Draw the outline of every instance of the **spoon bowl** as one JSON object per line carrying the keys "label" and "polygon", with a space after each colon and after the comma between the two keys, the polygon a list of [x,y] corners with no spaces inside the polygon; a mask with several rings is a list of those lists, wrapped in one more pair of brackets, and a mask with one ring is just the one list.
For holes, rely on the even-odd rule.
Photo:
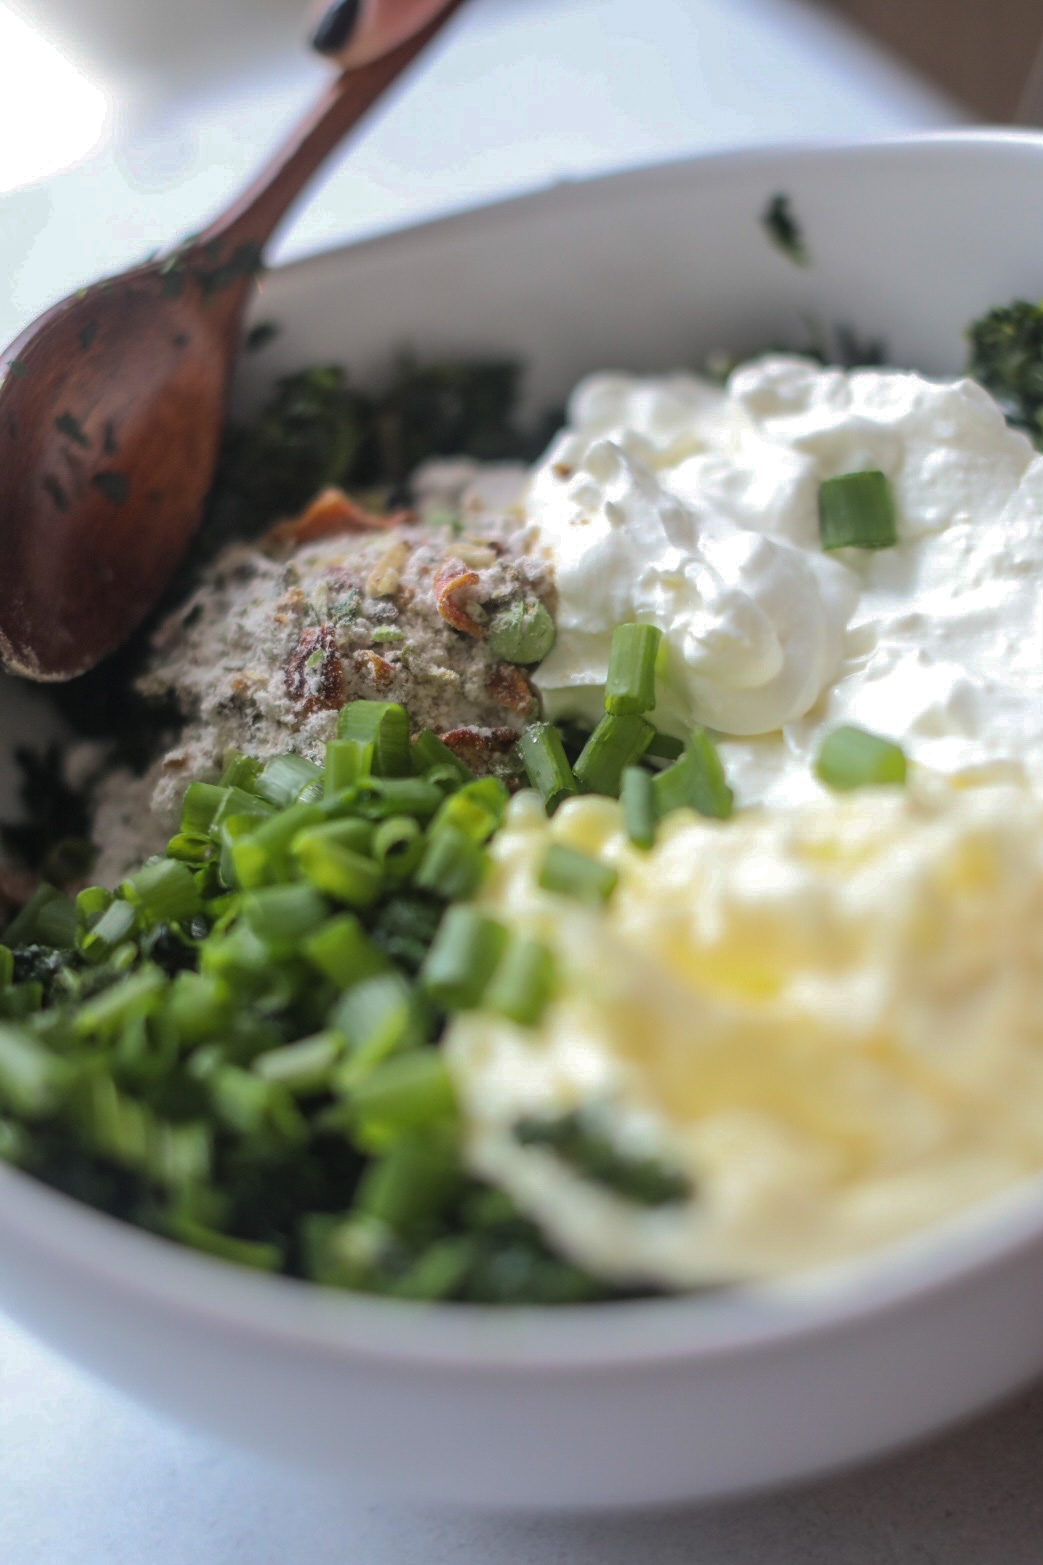
{"label": "spoon bowl", "polygon": [[309,179],[380,95],[443,26],[462,0],[450,0],[431,23],[399,48],[335,80],[245,193],[206,231],[169,254],[78,292],[43,315],[0,355],[0,665],[35,680],[66,680],[87,671],[126,639],[160,597],[198,524],[216,464],[227,393],[244,311],[261,268],[265,243]]}

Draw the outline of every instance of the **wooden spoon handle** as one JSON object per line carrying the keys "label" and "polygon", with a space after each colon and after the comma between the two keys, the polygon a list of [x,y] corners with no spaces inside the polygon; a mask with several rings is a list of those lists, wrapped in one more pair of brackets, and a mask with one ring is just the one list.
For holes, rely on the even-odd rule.
{"label": "wooden spoon handle", "polygon": [[212,222],[195,243],[202,245],[223,241],[225,246],[249,243],[262,247],[320,166],[393,81],[432,40],[463,1],[448,0],[444,8],[426,27],[389,53],[365,65],[345,71],[325,91],[309,113],[295,126],[284,143],[273,155],[264,169],[221,216]]}

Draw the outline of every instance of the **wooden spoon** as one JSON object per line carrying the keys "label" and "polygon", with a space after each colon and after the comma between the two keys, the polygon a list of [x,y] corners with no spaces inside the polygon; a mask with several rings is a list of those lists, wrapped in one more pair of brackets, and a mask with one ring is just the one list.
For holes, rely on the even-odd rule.
{"label": "wooden spoon", "polygon": [[169,255],[83,290],[47,312],[0,355],[0,663],[13,672],[39,680],[66,680],[88,670],[123,640],[159,598],[199,521],[216,462],[228,388],[246,305],[256,283],[266,241],[308,180],[389,84],[438,31],[462,0],[450,0],[443,12],[419,34],[379,60],[346,72],[332,84],[251,186],[210,227]]}

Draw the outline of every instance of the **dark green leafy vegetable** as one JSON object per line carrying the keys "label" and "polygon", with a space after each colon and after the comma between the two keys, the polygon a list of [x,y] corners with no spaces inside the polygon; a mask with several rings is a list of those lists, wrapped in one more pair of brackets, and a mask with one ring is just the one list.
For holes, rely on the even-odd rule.
{"label": "dark green leafy vegetable", "polygon": [[810,257],[805,243],[801,227],[793,211],[791,199],[786,193],[777,193],[771,197],[762,214],[761,223],[771,240],[781,252],[797,265],[805,266],[809,264]]}
{"label": "dark green leafy vegetable", "polygon": [[586,1179],[637,1205],[656,1207],[691,1200],[692,1190],[685,1176],[652,1157],[630,1155],[616,1145],[597,1116],[592,1111],[574,1111],[558,1117],[546,1119],[524,1118],[514,1126],[514,1135],[522,1145],[547,1149]]}
{"label": "dark green leafy vegetable", "polygon": [[1014,300],[1008,305],[995,308],[968,326],[969,353],[967,371],[991,392],[1000,404],[1009,421],[1027,431],[1038,444],[1043,437],[1043,301]]}

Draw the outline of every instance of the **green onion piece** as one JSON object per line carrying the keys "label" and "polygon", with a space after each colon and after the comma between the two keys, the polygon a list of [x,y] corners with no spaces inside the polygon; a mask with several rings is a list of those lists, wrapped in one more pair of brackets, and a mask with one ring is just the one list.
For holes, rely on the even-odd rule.
{"label": "green onion piece", "polygon": [[339,1001],[333,1013],[334,1024],[347,1040],[347,1059],[337,1076],[338,1090],[349,1090],[382,1061],[391,1055],[420,1045],[424,1042],[422,1021],[412,988],[400,974],[389,972],[355,984]]}
{"label": "green onion piece", "polygon": [[604,704],[609,714],[636,715],[649,711],[655,706],[655,665],[663,633],[656,627],[642,624],[625,624],[617,627],[612,637]]}
{"label": "green onion piece", "polygon": [[23,907],[4,932],[4,942],[11,946],[40,944],[62,949],[70,947],[75,943],[77,924],[75,903],[51,885],[44,882],[37,886]]}
{"label": "green onion piece", "polygon": [[543,603],[535,596],[512,601],[493,616],[488,627],[488,645],[494,656],[519,665],[532,665],[541,661],[550,653],[556,638],[554,621]]}
{"label": "green onion piece", "polygon": [[321,824],[324,819],[323,811],[316,803],[294,805],[256,824],[243,835],[235,833],[229,845],[235,884],[245,889],[253,889],[290,878],[290,847],[298,834],[307,828]]}
{"label": "green onion piece", "polygon": [[305,940],[302,947],[304,955],[316,968],[341,989],[388,971],[388,958],[368,936],[357,918],[352,914],[345,913],[333,918]]}
{"label": "green onion piece", "polygon": [[77,895],[76,900],[77,919],[81,927],[85,929],[92,927],[114,902],[114,894],[105,888],[94,886],[84,887]]}
{"label": "green onion piece", "polygon": [[195,867],[204,864],[214,855],[214,844],[208,836],[180,832],[168,840],[166,847],[166,857]]}
{"label": "green onion piece", "polygon": [[452,1124],[457,1119],[457,1103],[454,1089],[441,1050],[425,1048],[394,1055],[373,1069],[354,1088],[350,1100],[356,1132],[369,1147],[388,1145],[400,1135],[418,1130]]}
{"label": "green onion piece", "polygon": [[475,1239],[469,1235],[437,1239],[426,1247],[405,1273],[392,1282],[389,1290],[394,1297],[407,1300],[433,1302],[447,1300],[458,1294],[474,1264],[476,1252]]}
{"label": "green onion piece", "polygon": [[527,1118],[515,1123],[513,1134],[522,1145],[544,1148],[554,1153],[582,1177],[607,1188],[620,1197],[638,1205],[653,1207],[678,1203],[690,1198],[692,1191],[688,1181],[681,1172],[646,1156],[635,1157],[616,1146],[608,1134],[589,1114],[576,1111],[551,1119]]}
{"label": "green onion piece", "polygon": [[847,474],[825,480],[820,484],[818,498],[820,539],[824,551],[849,546],[870,549],[890,547],[897,543],[896,509],[892,488],[885,474],[876,468]]}
{"label": "green onion piece", "polygon": [[539,875],[539,885],[543,889],[569,896],[581,901],[593,904],[603,903],[608,899],[617,884],[618,874],[613,868],[586,854],[559,842],[553,842],[548,846]]}
{"label": "green onion piece", "polygon": [[327,840],[367,856],[372,856],[376,829],[372,821],[353,815],[341,815],[339,803],[335,808],[332,816],[316,829],[321,830]]}
{"label": "green onion piece", "polygon": [[190,918],[202,911],[202,903],[193,873],[185,864],[173,859],[158,859],[148,863],[140,870],[123,882],[120,889],[126,901],[134,907],[144,924],[173,923]]}
{"label": "green onion piece", "polygon": [[503,925],[481,913],[473,906],[458,904],[448,909],[421,970],[421,983],[432,1000],[445,1011],[465,1009],[478,1005],[507,945],[507,932]]}
{"label": "green onion piece", "polygon": [[281,1086],[236,1066],[224,1065],[215,1070],[206,1082],[215,1113],[227,1129],[242,1136],[254,1138],[273,1135],[276,1141],[295,1143],[307,1139],[307,1125],[291,1097]]}
{"label": "green onion piece", "polygon": [[335,739],[327,742],[325,750],[325,791],[328,796],[337,795],[372,774],[375,756],[375,745],[371,742],[366,743],[353,739]]}
{"label": "green onion piece", "polygon": [[383,777],[406,777],[412,773],[408,717],[404,707],[398,704],[364,700],[356,700],[345,706],[338,716],[337,737],[374,745],[373,774]]}
{"label": "green onion piece", "polygon": [[384,884],[383,871],[373,860],[351,849],[340,846],[329,834],[329,829],[320,827],[300,832],[293,840],[293,856],[302,873],[314,886],[339,901],[355,907],[368,907],[378,899]]}
{"label": "green onion piece", "polygon": [[657,815],[660,820],[677,808],[688,807],[709,818],[728,819],[733,811],[734,796],[727,782],[716,747],[703,729],[695,729],[682,759],[659,773],[653,781]]}
{"label": "green onion piece", "polygon": [[254,781],[254,790],[258,796],[281,810],[298,801],[303,790],[322,777],[322,769],[313,762],[293,752],[274,756],[265,763]]}
{"label": "green onion piece", "polygon": [[401,1140],[382,1157],[367,1168],[360,1181],[353,1205],[353,1211],[381,1224],[406,1241],[422,1239],[445,1215],[446,1209],[463,1184],[462,1170],[454,1149],[438,1137],[410,1137]]}
{"label": "green onion piece", "polygon": [[653,775],[642,767],[628,767],[623,774],[620,798],[622,806],[624,822],[629,839],[638,847],[649,849],[654,845],[658,817]]}
{"label": "green onion piece", "polygon": [[280,1086],[294,1096],[302,1096],[325,1090],[329,1085],[334,1066],[343,1054],[346,1042],[343,1034],[331,1027],[319,1033],[284,1046],[264,1052],[253,1060],[251,1069],[266,1081]]}
{"label": "green onion piece", "polygon": [[474,894],[482,883],[489,865],[488,857],[484,850],[456,827],[446,826],[432,836],[413,881],[416,886],[448,901],[462,900]]}
{"label": "green onion piece", "polygon": [[655,758],[670,761],[678,759],[683,753],[685,748],[684,742],[676,736],[657,730],[645,751],[645,757],[649,759]]}
{"label": "green onion piece", "polygon": [[550,723],[537,723],[526,727],[518,742],[518,753],[531,785],[540,792],[549,813],[553,813],[564,800],[578,792],[578,786],[566,756],[560,735],[556,727]]}
{"label": "green onion piece", "polygon": [[400,1246],[383,1224],[361,1214],[345,1218],[324,1213],[312,1213],[300,1224],[300,1240],[306,1276],[319,1284],[361,1291],[381,1291],[387,1284],[387,1269],[399,1261]]}
{"label": "green onion piece", "polygon": [[431,829],[434,834],[447,825],[455,826],[476,843],[484,843],[502,823],[508,802],[508,794],[505,784],[498,778],[490,776],[465,784],[443,801],[433,821]]}
{"label": "green onion piece", "polygon": [[273,1243],[241,1239],[227,1235],[183,1212],[176,1211],[167,1215],[165,1222],[167,1232],[174,1238],[192,1248],[209,1255],[260,1271],[277,1272],[282,1269],[283,1257],[281,1248]]}
{"label": "green onion piece", "polygon": [[231,992],[225,982],[211,974],[183,971],[175,976],[166,1001],[167,1010],[178,1034],[184,1043],[191,1045],[220,1032],[228,1021],[231,1008]]}
{"label": "green onion piece", "polygon": [[412,741],[411,750],[412,767],[415,773],[421,775],[433,768],[447,768],[456,773],[461,783],[472,781],[475,773],[430,729],[422,729]]}
{"label": "green onion piece", "polygon": [[313,887],[304,883],[262,888],[245,895],[242,904],[243,916],[254,934],[268,945],[294,948],[303,938],[316,930],[327,919],[329,911],[326,901]]}
{"label": "green onion piece", "polygon": [[12,1025],[0,1024],[0,1103],[17,1115],[30,1120],[47,1117],[59,1107],[69,1079],[69,1068],[66,1062],[48,1052],[29,1032]]}
{"label": "green onion piece", "polygon": [[420,824],[412,816],[394,816],[381,823],[373,838],[373,857],[389,876],[400,881],[411,875],[417,867],[424,852],[424,845]]}
{"label": "green onion piece", "polygon": [[539,940],[516,936],[511,941],[483,997],[483,1006],[523,1026],[536,1026],[540,1021],[555,989],[555,964],[550,950]]}
{"label": "green onion piece", "polygon": [[80,949],[91,962],[105,961],[126,939],[136,925],[135,909],[123,899],[113,901],[90,930],[80,935]]}
{"label": "green onion piece", "polygon": [[256,758],[247,756],[239,752],[233,751],[226,755],[225,764],[219,783],[223,787],[234,787],[247,792],[252,792],[263,763]]}
{"label": "green onion piece", "polygon": [[228,787],[200,782],[192,782],[187,788],[183,797],[179,827],[181,833],[192,835],[205,835],[209,832],[218,811],[227,798]]}
{"label": "green onion piece", "polygon": [[211,1128],[199,1120],[173,1124],[160,1121],[155,1123],[149,1157],[149,1171],[159,1184],[171,1192],[183,1191],[200,1185],[212,1175],[213,1147]]}
{"label": "green onion piece", "polygon": [[0,946],[0,990],[8,987],[12,984],[14,975],[14,956],[12,950],[6,946]]}
{"label": "green onion piece", "polygon": [[11,986],[0,993],[0,1018],[13,1021],[21,1020],[39,1011],[43,1003],[43,984],[38,981],[28,981]]}
{"label": "green onion piece", "polygon": [[833,730],[822,743],[815,765],[817,776],[832,789],[846,790],[875,785],[902,785],[907,779],[907,763],[905,755],[900,746],[885,738],[853,726],[842,726]]}
{"label": "green onion piece", "polygon": [[642,717],[635,715],[615,715],[608,713],[598,724],[577,760],[574,768],[575,780],[582,790],[618,798],[623,771],[638,761],[654,735],[654,727]]}
{"label": "green onion piece", "polygon": [[442,804],[445,793],[432,782],[418,777],[395,777],[391,778],[372,778],[358,785],[349,797],[352,808],[369,819],[378,820],[401,814],[413,816],[421,820],[426,820],[433,816]]}
{"label": "green onion piece", "polygon": [[388,899],[377,913],[373,928],[374,939],[378,941],[381,949],[390,958],[413,973],[421,966],[441,920],[443,909],[441,904],[422,896],[397,895]]}
{"label": "green onion piece", "polygon": [[232,787],[224,790],[224,797],[212,820],[209,833],[212,837],[219,838],[221,829],[227,820],[240,816],[251,818],[259,822],[274,817],[277,813],[274,806],[254,794],[238,788]]}
{"label": "green onion piece", "polygon": [[108,1036],[115,1032],[126,1022],[138,1016],[150,1014],[157,1008],[167,980],[162,970],[151,964],[143,964],[135,973],[83,1003],[71,1020],[72,1032],[81,1037],[93,1035]]}

